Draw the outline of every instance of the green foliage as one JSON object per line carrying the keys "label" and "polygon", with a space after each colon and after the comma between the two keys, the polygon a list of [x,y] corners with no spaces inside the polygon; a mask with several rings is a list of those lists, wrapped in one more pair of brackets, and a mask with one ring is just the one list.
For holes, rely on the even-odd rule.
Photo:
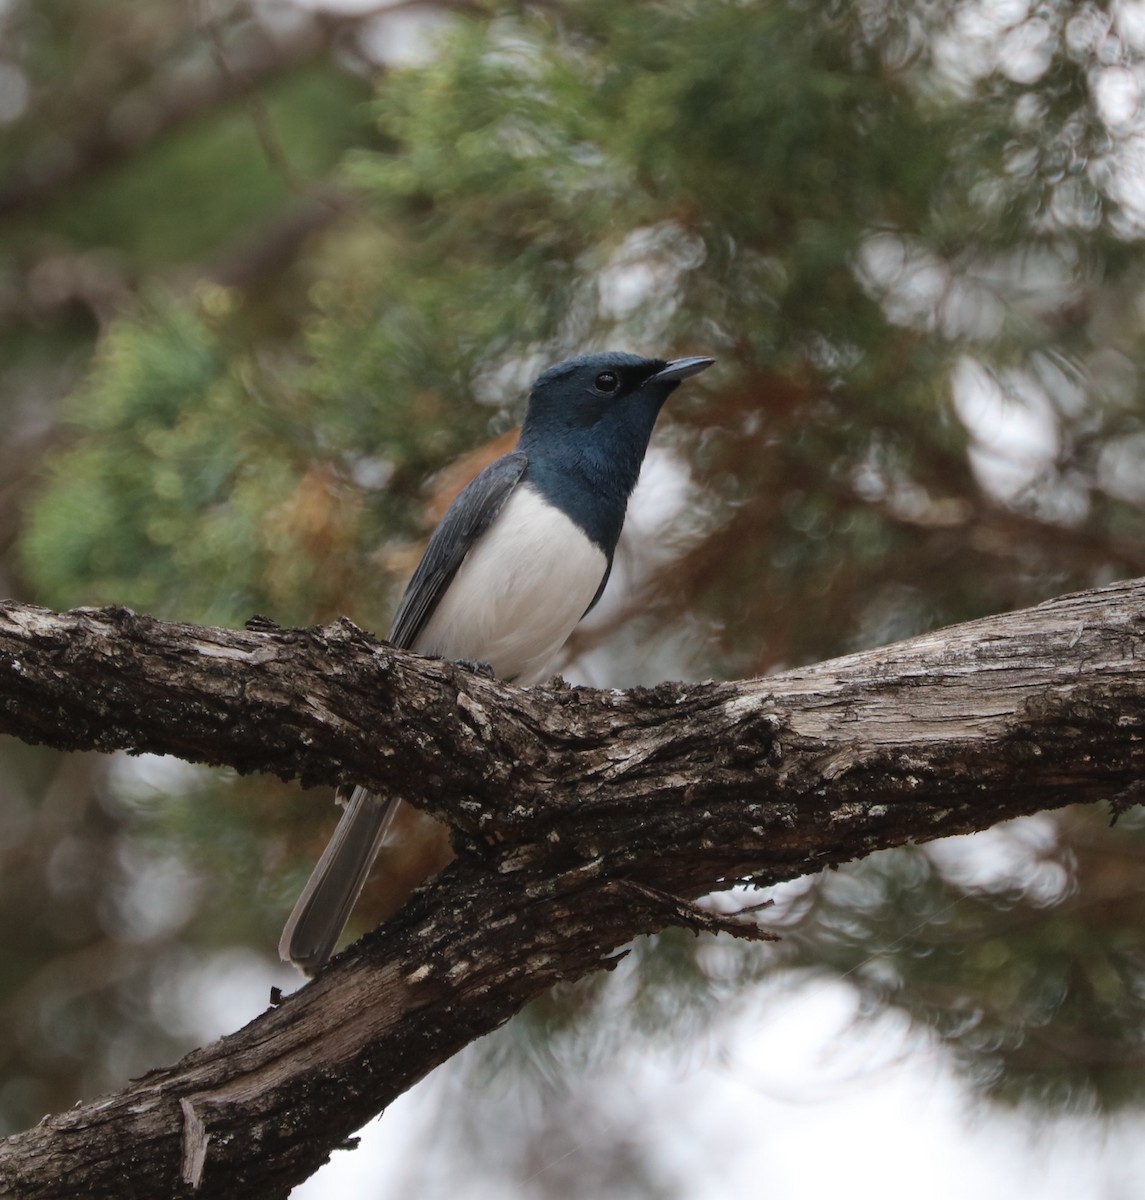
{"label": "green foliage", "polygon": [[[1018,823],[992,832],[976,856],[973,842],[883,854],[802,894],[781,916],[789,955],[810,960],[853,981],[871,1014],[896,1005],[933,1030],[951,1047],[970,1076],[997,1099],[1091,1113],[1140,1102],[1141,1029],[1145,1016],[1145,957],[1136,927],[1143,914],[1139,883],[1144,823],[1136,816],[1111,831],[1104,813],[1084,810],[1058,821]],[[975,859],[997,860],[992,874]]]}
{"label": "green foliage", "polygon": [[122,603],[185,619],[235,623],[264,608],[281,620],[301,622],[355,608],[355,562],[378,536],[377,521],[361,521],[362,485],[356,479],[387,476],[413,459],[416,476],[431,451],[457,450],[454,438],[435,436],[431,422],[445,407],[433,387],[457,394],[459,381],[425,371],[401,380],[387,347],[374,338],[364,352],[363,370],[388,368],[389,386],[380,397],[368,396],[338,364],[346,328],[317,320],[311,342],[322,358],[292,376],[264,364],[237,340],[233,295],[220,288],[204,288],[194,305],[159,298],[106,333],[88,382],[69,399],[68,414],[76,433],[71,446],[49,460],[52,483],[29,513],[22,545],[28,576],[53,604]]}
{"label": "green foliage", "polygon": [[[130,161],[120,172],[92,181],[77,204],[75,196],[35,217],[33,237],[62,239],[75,246],[114,246],[129,268],[153,269],[215,253],[240,231],[274,213],[290,196],[290,182],[267,156],[246,109],[238,105],[180,130],[147,156]],[[299,180],[326,175],[357,130],[351,116],[364,98],[352,82],[322,69],[295,74],[265,92],[267,118],[284,134],[277,148]],[[17,225],[12,233],[23,240],[29,236],[29,227]]]}

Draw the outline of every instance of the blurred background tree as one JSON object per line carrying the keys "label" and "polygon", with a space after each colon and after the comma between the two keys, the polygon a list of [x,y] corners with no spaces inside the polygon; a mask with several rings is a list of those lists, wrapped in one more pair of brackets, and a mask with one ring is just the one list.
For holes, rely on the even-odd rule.
{"label": "blurred background tree", "polygon": [[[454,490],[510,440],[530,378],[546,364],[592,347],[717,355],[718,367],[673,400],[647,465],[607,601],[575,636],[562,668],[570,679],[606,686],[765,673],[1145,571],[1145,110],[1145,4],[790,0],[308,5],[280,0],[9,0],[0,6],[0,583],[7,594],[56,606],[117,603],[184,620],[237,624],[258,610],[287,625],[346,615],[381,632],[424,537]],[[974,1088],[1002,1103],[1104,1113],[1145,1100],[1143,821],[1080,809],[946,845],[898,851],[777,893],[778,947],[742,953],[671,935],[642,947],[626,973],[551,996],[491,1040],[471,1070],[545,1093],[544,1116],[512,1125],[462,1087],[446,1097],[455,1153],[410,1176],[414,1193],[476,1154],[505,1194],[587,1194],[584,1161],[569,1133],[587,1096],[552,1085],[636,1033],[682,1042],[780,981],[844,978],[866,1014],[901,1012],[945,1048]],[[6,741],[0,748],[0,1124],[11,1131],[188,1047],[229,988],[264,993],[277,931],[333,817],[322,795],[154,760],[67,758]],[[594,1133],[592,1195],[677,1195],[682,1185],[642,1151],[631,1114]],[[395,901],[381,878],[361,909],[359,930]],[[534,1171],[570,1151],[565,1171]]]}

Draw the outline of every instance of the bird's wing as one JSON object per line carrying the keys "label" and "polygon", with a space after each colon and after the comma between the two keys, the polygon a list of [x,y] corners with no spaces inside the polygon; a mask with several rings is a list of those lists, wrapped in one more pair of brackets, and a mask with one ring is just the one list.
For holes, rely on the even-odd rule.
{"label": "bird's wing", "polygon": [[408,649],[429,619],[473,544],[489,528],[525,471],[528,459],[523,452],[515,452],[497,459],[466,486],[451,506],[433,534],[425,552],[408,585],[392,625],[388,639],[396,647]]}

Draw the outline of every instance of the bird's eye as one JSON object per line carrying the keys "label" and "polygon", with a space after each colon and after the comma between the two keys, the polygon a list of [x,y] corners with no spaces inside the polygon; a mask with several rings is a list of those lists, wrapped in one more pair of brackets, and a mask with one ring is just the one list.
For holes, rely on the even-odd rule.
{"label": "bird's eye", "polygon": [[613,393],[619,386],[619,378],[614,372],[603,372],[595,378],[594,385],[597,390],[604,393]]}

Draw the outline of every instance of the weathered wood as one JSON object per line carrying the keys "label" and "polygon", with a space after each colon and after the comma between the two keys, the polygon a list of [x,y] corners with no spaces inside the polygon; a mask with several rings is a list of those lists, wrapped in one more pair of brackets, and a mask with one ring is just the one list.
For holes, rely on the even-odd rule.
{"label": "weathered wood", "polygon": [[1099,798],[1136,798],[1145,755],[1145,582],[1136,580],[761,680],[612,692],[564,688],[515,689],[461,668],[392,650],[343,621],[321,629],[224,631],[160,622],[118,609],[64,613],[0,604],[0,731],[64,748],[151,751],[314,782],[360,782],[404,797],[451,823],[459,858],[387,924],[334,961],[326,972],[245,1028],[110,1096],[54,1117],[0,1145],[0,1197],[177,1196],[260,1197],[284,1196],[354,1130],[427,1072],[556,982],[609,966],[617,946],[670,924],[756,933],[693,908],[688,900],[746,879],[767,884],[898,844],[986,827],[1008,817]]}

